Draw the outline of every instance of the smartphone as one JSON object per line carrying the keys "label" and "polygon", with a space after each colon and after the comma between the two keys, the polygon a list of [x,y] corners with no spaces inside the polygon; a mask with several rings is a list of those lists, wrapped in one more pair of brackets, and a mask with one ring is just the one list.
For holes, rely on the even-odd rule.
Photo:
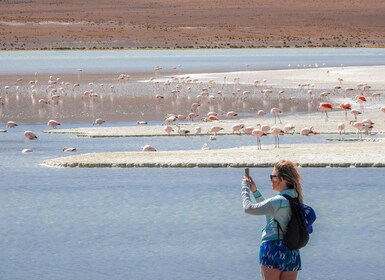
{"label": "smartphone", "polygon": [[244,174],[246,177],[250,177],[249,174],[249,168],[247,167],[246,169],[245,167]]}

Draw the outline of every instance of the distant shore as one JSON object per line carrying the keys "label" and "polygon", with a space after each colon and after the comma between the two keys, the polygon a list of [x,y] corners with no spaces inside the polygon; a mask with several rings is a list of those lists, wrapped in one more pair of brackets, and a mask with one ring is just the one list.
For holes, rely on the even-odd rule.
{"label": "distant shore", "polygon": [[347,0],[335,1],[328,0],[324,1],[317,0],[304,2],[300,0],[290,1],[290,5],[281,0],[274,0],[266,2],[241,0],[236,3],[228,0],[214,1],[193,0],[189,1],[151,1],[147,0],[117,1],[94,0],[91,8],[88,1],[63,1],[54,3],[38,0],[25,2],[3,1],[0,5],[0,33],[1,39],[0,50],[45,50],[132,49],[189,49],[212,48],[276,48],[331,47],[385,47],[385,28],[383,2],[379,0],[359,1],[351,1]]}

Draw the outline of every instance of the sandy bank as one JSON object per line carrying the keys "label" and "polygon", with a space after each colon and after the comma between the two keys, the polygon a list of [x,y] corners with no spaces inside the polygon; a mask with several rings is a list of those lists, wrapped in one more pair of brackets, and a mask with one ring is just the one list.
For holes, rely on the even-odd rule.
{"label": "sandy bank", "polygon": [[257,150],[256,147],[246,147],[218,150],[142,152],[128,152],[96,153],[70,156],[43,161],[44,165],[55,167],[118,167],[122,168],[145,167],[244,167],[264,167],[271,166],[278,160],[284,158],[288,158],[296,162],[303,167],[385,167],[385,158],[382,152],[385,147],[385,141],[371,143],[364,141],[355,143],[325,144],[319,144],[283,145],[279,148],[274,148],[274,146],[264,146],[261,150]]}

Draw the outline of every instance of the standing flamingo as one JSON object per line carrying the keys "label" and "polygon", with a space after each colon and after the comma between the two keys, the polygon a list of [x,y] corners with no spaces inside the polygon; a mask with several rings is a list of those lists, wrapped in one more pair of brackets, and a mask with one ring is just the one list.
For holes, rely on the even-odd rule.
{"label": "standing flamingo", "polygon": [[259,129],[254,129],[251,133],[252,136],[256,137],[257,141],[257,149],[261,149],[261,143],[260,139],[263,135],[264,136],[268,135],[261,130]]}
{"label": "standing flamingo", "polygon": [[337,127],[338,130],[340,135],[342,135],[342,133],[345,134],[345,127],[346,127],[344,123],[339,123]]}
{"label": "standing flamingo", "polygon": [[[326,115],[325,121],[328,121],[328,114],[327,112],[333,109],[333,105],[331,103],[321,102],[319,106],[318,110],[322,112],[323,115],[324,111]],[[322,115],[320,116],[322,117]]]}
{"label": "standing flamingo", "polygon": [[341,103],[340,106],[341,109],[345,111],[345,117],[346,121],[348,119],[347,115],[347,111],[353,109],[351,108],[352,106],[350,103],[346,102],[345,103]]}
{"label": "standing flamingo", "polygon": [[287,123],[289,124],[285,124],[284,129],[285,133],[287,134],[289,133],[294,134],[295,132],[295,126],[293,124]]}
{"label": "standing flamingo", "polygon": [[357,116],[363,113],[361,111],[356,109],[352,109],[351,112],[351,114],[353,114],[355,118],[355,121],[357,121]]}
{"label": "standing flamingo", "polygon": [[184,136],[188,134],[189,133],[191,132],[189,130],[184,128],[180,128],[180,125],[177,125],[178,131],[177,131],[179,135],[184,135]]}
{"label": "standing flamingo", "polygon": [[282,123],[280,118],[279,115],[280,114],[282,113],[281,109],[277,108],[272,108],[270,111],[270,113],[274,116],[275,120],[275,124],[278,116],[278,118],[281,125],[281,123]]}
{"label": "standing flamingo", "polygon": [[233,135],[234,133],[241,134],[241,130],[244,129],[245,125],[241,123],[240,124],[236,124],[232,126],[232,131]]}
{"label": "standing flamingo", "polygon": [[8,121],[6,127],[10,128],[14,128],[15,127],[19,125],[15,122],[13,121],[12,121]]}
{"label": "standing flamingo", "polygon": [[278,148],[279,148],[279,135],[284,135],[284,132],[280,127],[276,126],[272,126],[270,130],[270,134],[274,135],[275,141],[275,147]]}
{"label": "standing flamingo", "polygon": [[212,126],[209,131],[209,133],[213,134],[214,138],[218,132],[224,129],[223,127],[217,126]]}
{"label": "standing flamingo", "polygon": [[47,126],[51,126],[51,127],[55,128],[59,125],[61,125],[61,123],[55,120],[50,120],[47,122]]}
{"label": "standing flamingo", "polygon": [[163,128],[165,132],[169,135],[172,133],[170,132],[174,132],[174,129],[169,125],[165,125]]}

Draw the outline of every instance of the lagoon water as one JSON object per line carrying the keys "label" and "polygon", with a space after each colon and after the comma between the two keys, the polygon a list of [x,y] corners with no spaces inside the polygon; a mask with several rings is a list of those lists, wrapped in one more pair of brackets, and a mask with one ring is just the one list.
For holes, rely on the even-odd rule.
{"label": "lagoon water", "polygon": [[[48,279],[238,279],[245,278],[260,279],[257,259],[260,230],[264,224],[264,218],[243,214],[240,193],[241,169],[213,169],[103,168],[77,168],[73,169],[51,168],[39,165],[43,160],[66,155],[60,150],[65,146],[78,148],[77,153],[109,151],[136,151],[146,144],[151,144],[162,150],[198,149],[208,141],[207,136],[191,137],[103,138],[84,138],[71,135],[44,134],[45,123],[31,123],[26,123],[0,134],[0,206],[0,279]],[[309,245],[302,250],[303,268],[297,279],[383,279],[385,233],[384,214],[384,171],[380,168],[302,168],[305,202],[314,207],[318,216]],[[337,51],[342,59],[334,61],[335,65],[348,64],[343,58],[355,55],[358,59],[348,60],[352,63],[385,64],[383,50],[350,50],[338,50],[281,50],[278,54],[289,58],[293,52],[307,64],[321,63],[316,53],[328,52],[324,61],[333,61]],[[255,139],[241,136],[222,136],[208,144],[214,149],[250,145],[255,145]],[[265,196],[273,195],[268,178],[271,169],[251,169],[251,173]],[[78,53],[66,52],[70,59],[68,68],[64,65],[60,73],[88,68],[74,62]],[[34,141],[25,141],[23,133],[27,128],[37,132],[39,138]],[[301,141],[300,137],[284,135],[282,145]],[[327,136],[318,135],[306,140],[322,144]],[[8,74],[22,73],[21,68],[13,63]],[[91,123],[65,123],[65,128],[91,125]],[[242,50],[232,54],[245,57],[238,70],[249,60]],[[134,122],[112,122],[110,126],[135,125]],[[183,61],[173,60],[169,65],[185,64],[189,59],[187,54]],[[272,54],[267,64],[272,65],[279,59]],[[33,153],[21,154],[23,148],[33,148]],[[148,57],[145,63],[152,71],[154,66]],[[42,54],[32,52],[27,55],[36,59]],[[43,62],[40,72],[51,71]],[[13,54],[0,52],[1,59]],[[166,55],[159,65],[166,65]],[[111,71],[121,72],[117,65]],[[96,52],[83,52],[88,57]],[[271,144],[272,139],[266,139],[264,144]],[[23,63],[23,53],[17,58]],[[96,66],[90,66],[93,70],[98,71]],[[196,70],[211,70],[203,67]],[[155,121],[152,125],[161,125]]]}

